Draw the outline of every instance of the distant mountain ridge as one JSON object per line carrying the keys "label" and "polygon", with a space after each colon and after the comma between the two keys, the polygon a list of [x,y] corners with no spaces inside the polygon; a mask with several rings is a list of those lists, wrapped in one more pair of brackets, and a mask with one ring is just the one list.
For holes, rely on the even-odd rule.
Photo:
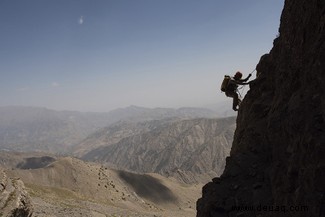
{"label": "distant mountain ridge", "polygon": [[[188,183],[195,182],[205,181],[216,175],[220,175],[223,170],[225,163],[225,159],[228,155],[230,151],[233,135],[235,128],[235,117],[215,119],[202,118],[187,120],[180,120],[159,124],[155,127],[148,128],[137,134],[126,137],[114,144],[109,144],[95,149],[84,155],[82,159],[110,164],[115,166],[119,169],[134,171],[141,173],[147,173],[149,172],[158,173],[168,177],[171,176]],[[108,138],[109,131],[102,131],[102,135],[98,135],[91,140],[87,141],[89,145],[103,142],[99,138]]]}
{"label": "distant mountain ridge", "polygon": [[67,147],[79,142],[84,137],[101,127],[105,126],[108,122],[108,118],[106,114],[85,113],[70,111],[56,111],[44,108],[11,106],[9,107],[0,107],[0,149],[4,149],[22,151],[40,151],[61,152],[65,152]]}
{"label": "distant mountain ridge", "polygon": [[57,111],[44,108],[16,106],[7,106],[5,107],[0,107],[0,149],[20,151],[44,151],[56,153],[67,153],[70,149],[88,136],[101,128],[105,127],[122,120],[134,121],[155,120],[174,117],[183,118],[206,117],[212,117],[216,114],[208,109],[194,108],[183,108],[177,109],[161,108],[151,109],[134,106],[126,107],[128,108],[118,109],[105,113],[80,112],[74,111]]}
{"label": "distant mountain ridge", "polygon": [[135,122],[153,120],[159,120],[169,118],[197,118],[204,117],[208,118],[217,117],[216,113],[209,109],[204,108],[184,107],[176,109],[172,108],[146,108],[132,105],[128,107],[116,109],[110,112],[109,113],[114,123],[121,120],[133,121]]}
{"label": "distant mountain ridge", "polygon": [[140,122],[124,121],[120,121],[110,125],[110,126],[102,128],[94,133],[90,135],[78,144],[74,146],[72,150],[72,154],[77,157],[81,157],[86,154],[92,150],[103,146],[107,146],[112,145],[117,143],[121,140],[128,137],[143,133],[148,132],[157,128],[159,128],[169,123],[179,120],[181,120],[177,118],[166,118],[168,119],[146,121]]}

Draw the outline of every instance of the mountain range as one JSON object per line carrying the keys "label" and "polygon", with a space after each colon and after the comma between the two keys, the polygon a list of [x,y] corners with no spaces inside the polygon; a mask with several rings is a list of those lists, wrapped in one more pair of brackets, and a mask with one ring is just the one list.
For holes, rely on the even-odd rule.
{"label": "mountain range", "polygon": [[[236,126],[234,117],[229,118],[215,119],[200,118],[187,120],[172,120],[143,122],[129,125],[126,123],[104,129],[89,138],[82,143],[82,147],[100,147],[94,148],[83,156],[82,159],[95,162],[105,163],[111,167],[142,173],[158,173],[167,177],[174,177],[181,181],[189,183],[206,181],[213,177],[222,173],[225,163],[225,159],[229,154],[231,147],[233,134]],[[126,132],[124,139],[120,138],[121,132]]]}
{"label": "mountain range", "polygon": [[6,107],[0,107],[0,149],[22,151],[43,151],[57,153],[68,153],[72,147],[80,142],[91,134],[100,129],[122,120],[136,122],[148,120],[156,120],[175,117],[180,118],[211,117],[215,117],[215,113],[211,110],[198,108],[182,108],[178,109],[160,108],[151,109],[134,106],[121,109],[117,109],[106,113],[78,112],[74,111],[57,111],[44,108],[15,106],[8,106]]}

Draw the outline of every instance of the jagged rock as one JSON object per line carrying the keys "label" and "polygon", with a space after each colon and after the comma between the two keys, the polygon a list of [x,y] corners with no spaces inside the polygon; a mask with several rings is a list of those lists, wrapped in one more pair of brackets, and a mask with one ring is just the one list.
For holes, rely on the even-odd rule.
{"label": "jagged rock", "polygon": [[33,212],[33,207],[29,196],[25,189],[24,185],[22,181],[18,179],[12,179],[8,177],[4,171],[0,167],[0,216],[5,217],[31,217]]}
{"label": "jagged rock", "polygon": [[[237,125],[230,157],[227,161],[225,170],[222,176],[218,179],[218,183],[212,182],[204,186],[202,198],[197,201],[197,217],[239,216],[277,216],[314,217],[325,216],[325,183],[324,179],[325,151],[325,101],[323,96],[325,92],[325,0],[298,0],[292,1],[286,0],[282,14],[279,32],[279,37],[274,40],[274,46],[269,54],[263,56],[257,66],[259,76],[250,86],[250,90],[243,101],[237,117]],[[235,198],[235,207],[225,206],[225,200]],[[242,186],[236,190],[224,190],[236,185]],[[250,172],[252,167],[254,171],[254,175]]]}

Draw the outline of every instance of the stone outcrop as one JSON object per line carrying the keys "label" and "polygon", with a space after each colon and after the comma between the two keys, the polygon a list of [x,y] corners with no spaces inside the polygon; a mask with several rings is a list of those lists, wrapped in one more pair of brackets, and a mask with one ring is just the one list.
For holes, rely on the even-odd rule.
{"label": "stone outcrop", "polygon": [[33,207],[29,196],[25,189],[24,185],[22,181],[18,179],[12,179],[8,177],[4,171],[0,167],[0,216],[5,217],[31,217],[33,212]]}
{"label": "stone outcrop", "polygon": [[203,187],[203,194],[197,203],[197,217],[260,216],[276,216],[314,217],[325,216],[325,101],[324,97],[325,87],[325,0],[286,0],[282,14],[279,35],[274,41],[274,46],[269,54],[264,55],[257,66],[258,78],[250,84],[250,90],[243,101],[237,117],[237,124],[231,154],[227,159],[225,171],[221,177],[215,179]]}

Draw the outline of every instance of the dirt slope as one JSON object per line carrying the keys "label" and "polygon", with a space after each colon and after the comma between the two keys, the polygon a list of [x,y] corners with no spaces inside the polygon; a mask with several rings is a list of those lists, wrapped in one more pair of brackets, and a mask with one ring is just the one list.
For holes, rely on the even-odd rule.
{"label": "dirt slope", "polygon": [[40,216],[115,216],[195,216],[195,201],[200,195],[200,185],[187,185],[181,184],[175,180],[165,178],[159,175],[153,174],[137,174],[109,169],[94,163],[88,163],[69,157],[59,158],[54,162],[43,168],[23,170],[21,169],[7,170],[11,177],[20,177],[25,183],[35,205],[35,215]]}

